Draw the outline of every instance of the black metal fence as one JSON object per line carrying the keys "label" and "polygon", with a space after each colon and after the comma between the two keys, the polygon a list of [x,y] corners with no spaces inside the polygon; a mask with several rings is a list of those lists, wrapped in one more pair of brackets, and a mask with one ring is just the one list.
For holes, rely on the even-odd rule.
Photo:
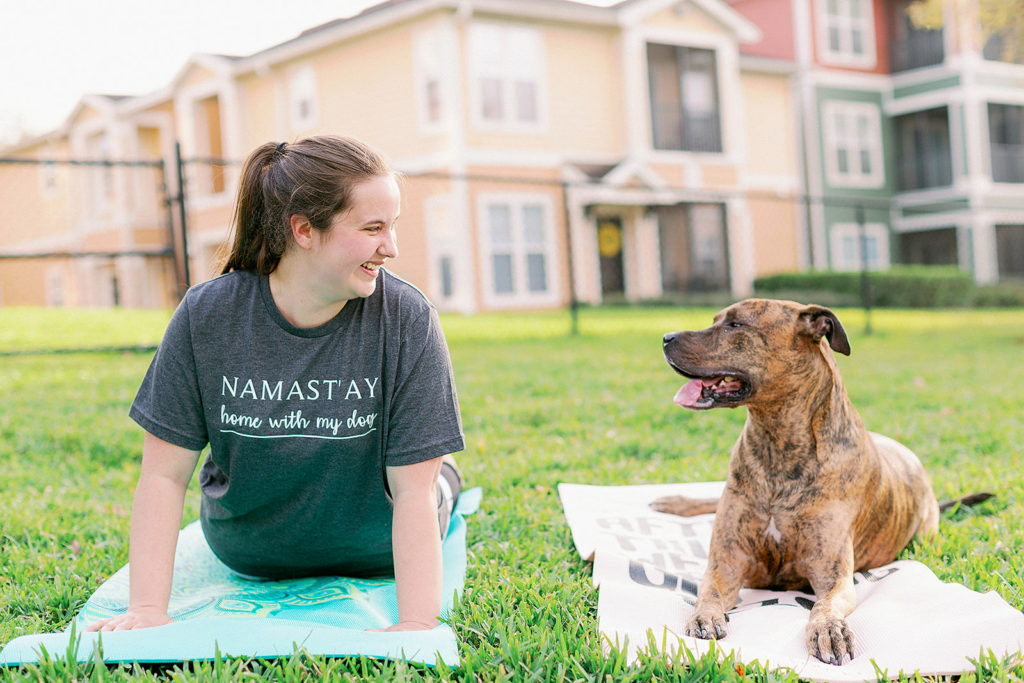
{"label": "black metal fence", "polygon": [[[161,260],[171,274],[168,300],[178,300],[193,281],[189,244],[194,207],[189,203],[205,193],[230,191],[227,171],[237,170],[241,160],[218,158],[182,158],[180,143],[175,145],[171,160],[51,159],[0,157],[3,203],[0,207],[0,237],[0,267],[18,261],[43,260],[51,263],[90,258],[109,261],[133,257]],[[813,196],[792,192],[714,191],[668,188],[680,200],[678,206],[723,206],[740,199],[763,206],[784,205],[794,221],[812,225],[814,215],[823,211],[845,215],[844,222],[856,227],[849,245],[863,274],[862,306],[870,310],[872,299],[867,274],[870,265],[868,223],[888,224],[896,207],[892,199],[863,196]],[[492,175],[473,173],[427,172],[405,174],[406,185],[460,182],[477,191],[492,187],[531,186],[547,193],[552,200],[551,224],[565,226],[559,258],[569,286],[568,304],[575,329],[580,299],[575,289],[573,233],[571,229],[574,193],[610,187],[599,173],[573,182],[549,175]],[[725,211],[719,224],[703,235],[692,234],[678,241],[693,252],[699,238],[721,251],[718,259],[705,254],[702,266],[691,253],[692,264],[681,263],[679,269],[693,268],[689,277],[662,281],[667,290],[679,286],[684,293],[727,285],[730,275],[711,271],[728,267]],[[893,262],[956,264],[956,252],[935,250],[940,241],[928,238],[895,245]],[[47,214],[45,223],[56,226],[51,244],[66,244],[48,249],[46,235],[32,235],[33,239],[10,239],[19,230],[33,230],[32,226],[19,224],[19,219],[41,211]],[[119,249],[111,249],[109,234],[125,226],[146,238]],[[806,243],[799,246],[808,254],[821,253],[820,237],[807,230]],[[74,248],[66,246],[73,226],[88,225],[87,234],[70,240]],[[115,275],[108,303],[116,306],[122,301]],[[115,201],[125,215],[110,217],[101,210]],[[647,210],[672,212],[673,206],[654,206]],[[958,212],[964,207],[954,202],[947,209]],[[106,242],[88,237],[107,233]],[[944,208],[933,204],[927,208],[934,212]],[[47,206],[50,200],[59,202],[58,207]],[[205,271],[200,279],[213,274]]]}

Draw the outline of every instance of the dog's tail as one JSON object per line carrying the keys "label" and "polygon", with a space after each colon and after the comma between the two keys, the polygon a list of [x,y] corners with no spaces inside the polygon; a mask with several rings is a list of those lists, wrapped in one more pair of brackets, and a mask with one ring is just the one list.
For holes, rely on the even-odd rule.
{"label": "dog's tail", "polygon": [[648,505],[657,511],[684,517],[716,513],[719,498],[706,498],[700,499],[677,495],[661,497]]}
{"label": "dog's tail", "polygon": [[970,507],[981,503],[991,498],[995,497],[995,494],[988,492],[979,492],[955,499],[938,502],[940,512],[956,507]]}

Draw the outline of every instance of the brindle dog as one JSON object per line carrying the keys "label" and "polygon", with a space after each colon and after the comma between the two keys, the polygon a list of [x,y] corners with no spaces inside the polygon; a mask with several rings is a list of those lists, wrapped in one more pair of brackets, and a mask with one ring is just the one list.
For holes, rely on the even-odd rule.
{"label": "brindle dog", "polygon": [[721,501],[695,501],[676,496],[659,499],[651,505],[660,511],[684,515],[715,512],[708,562],[694,610],[685,627],[686,634],[704,639],[726,636],[727,611],[735,605],[740,587],[798,589],[810,586],[816,597],[806,631],[807,648],[820,661],[837,665],[854,656],[854,637],[845,619],[856,605],[852,573],[891,562],[915,535],[926,535],[937,531],[939,509],[928,477],[916,455],[890,438],[868,432],[845,391],[832,351],[850,355],[849,339],[835,314],[825,307],[772,300],[746,300],[719,312],[710,328],[665,335],[664,352],[670,366],[692,380],[676,393],[675,402],[692,410],[747,406],[747,421],[733,449]]}

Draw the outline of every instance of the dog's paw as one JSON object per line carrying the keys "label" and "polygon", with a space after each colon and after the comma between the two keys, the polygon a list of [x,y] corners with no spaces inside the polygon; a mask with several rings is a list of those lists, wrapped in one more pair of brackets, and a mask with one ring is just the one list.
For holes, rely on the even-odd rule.
{"label": "dog's paw", "polygon": [[842,665],[845,661],[853,659],[854,643],[854,637],[845,619],[826,619],[808,624],[807,632],[807,644],[809,652],[823,662],[834,665]]}
{"label": "dog's paw", "polygon": [[704,611],[691,616],[686,623],[685,630],[686,635],[706,640],[723,638],[727,633],[726,623],[729,619],[724,613],[720,612]]}
{"label": "dog's paw", "polygon": [[659,512],[685,517],[716,512],[717,499],[698,499],[677,495],[671,495],[658,498],[649,504],[652,509]]}

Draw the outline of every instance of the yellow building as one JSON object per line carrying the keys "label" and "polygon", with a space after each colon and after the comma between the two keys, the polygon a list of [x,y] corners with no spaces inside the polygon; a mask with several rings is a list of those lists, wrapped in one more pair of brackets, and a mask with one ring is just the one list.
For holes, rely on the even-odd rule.
{"label": "yellow building", "polygon": [[[15,185],[0,181],[0,254],[52,251],[133,253],[61,260],[0,259],[3,304],[173,305],[186,275],[195,282],[217,273],[219,250],[227,238],[240,162],[255,145],[324,133],[356,136],[381,149],[404,175],[400,252],[391,269],[422,288],[442,310],[469,311],[561,307],[574,298],[583,302],[638,301],[712,292],[748,295],[754,276],[801,266],[801,218],[789,196],[798,191],[799,175],[787,65],[740,57],[739,43],[758,39],[760,31],[721,0],[629,0],[604,9],[562,0],[392,0],[352,17],[310,29],[294,39],[242,59],[205,55],[191,59],[168,85],[146,97],[121,99],[86,97],[59,132],[6,152],[7,157],[164,160],[164,166],[32,167],[34,173],[57,171],[52,204],[46,211],[47,232],[27,238],[16,226],[39,209],[8,197]],[[179,211],[162,199],[179,195],[173,149],[178,141],[184,159],[189,263],[152,252],[181,251]],[[60,267],[60,296],[32,294],[15,282],[57,280]],[[26,166],[0,163],[0,174],[26,174]]]}

